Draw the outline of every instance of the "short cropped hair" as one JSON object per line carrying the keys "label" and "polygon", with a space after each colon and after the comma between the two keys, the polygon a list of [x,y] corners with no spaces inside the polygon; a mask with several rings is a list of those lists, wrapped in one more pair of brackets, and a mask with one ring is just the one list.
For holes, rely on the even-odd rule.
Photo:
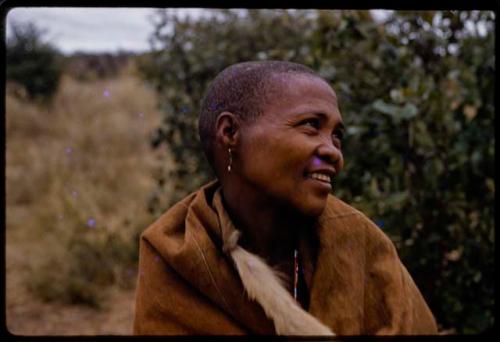
{"label": "short cropped hair", "polygon": [[218,118],[221,113],[227,111],[239,117],[243,123],[250,123],[261,115],[264,107],[275,93],[273,86],[276,81],[271,77],[280,74],[303,74],[324,79],[304,65],[285,61],[252,61],[231,65],[218,74],[208,88],[201,104],[199,119],[199,136],[208,161],[215,172],[214,152],[216,124]]}

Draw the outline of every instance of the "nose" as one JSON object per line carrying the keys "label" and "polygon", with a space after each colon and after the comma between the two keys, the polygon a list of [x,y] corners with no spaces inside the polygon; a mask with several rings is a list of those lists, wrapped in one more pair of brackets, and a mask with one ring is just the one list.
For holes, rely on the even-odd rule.
{"label": "nose", "polygon": [[342,157],[342,153],[340,149],[335,146],[331,143],[325,143],[320,145],[317,149],[317,153],[318,157],[332,165],[336,165],[340,160]]}

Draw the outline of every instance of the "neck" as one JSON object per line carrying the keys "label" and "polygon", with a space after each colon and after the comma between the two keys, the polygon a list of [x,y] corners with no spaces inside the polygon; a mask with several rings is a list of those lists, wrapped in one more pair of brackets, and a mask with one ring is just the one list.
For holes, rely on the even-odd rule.
{"label": "neck", "polygon": [[274,265],[290,261],[293,255],[293,251],[297,246],[297,237],[300,227],[304,225],[307,220],[293,210],[282,205],[278,205],[272,200],[264,198],[247,189],[238,189],[234,187],[223,186],[222,191],[223,200],[228,213],[236,228],[242,232],[242,236],[240,240],[240,245],[251,252],[254,253],[267,260]]}

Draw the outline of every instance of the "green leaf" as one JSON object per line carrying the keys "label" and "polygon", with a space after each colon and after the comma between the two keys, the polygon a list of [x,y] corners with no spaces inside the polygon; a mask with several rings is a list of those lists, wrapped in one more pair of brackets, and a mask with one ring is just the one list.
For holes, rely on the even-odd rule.
{"label": "green leaf", "polygon": [[415,105],[408,103],[407,103],[401,110],[397,112],[400,118],[407,120],[411,119],[411,118],[415,117],[418,111],[417,107]]}
{"label": "green leaf", "polygon": [[374,109],[384,114],[386,114],[394,117],[399,108],[397,106],[388,104],[386,103],[382,100],[376,100],[372,105]]}
{"label": "green leaf", "polygon": [[418,110],[415,105],[408,103],[403,107],[398,106],[386,103],[382,100],[376,100],[372,105],[374,109],[382,113],[390,116],[398,122],[402,120],[408,120],[416,116]]}

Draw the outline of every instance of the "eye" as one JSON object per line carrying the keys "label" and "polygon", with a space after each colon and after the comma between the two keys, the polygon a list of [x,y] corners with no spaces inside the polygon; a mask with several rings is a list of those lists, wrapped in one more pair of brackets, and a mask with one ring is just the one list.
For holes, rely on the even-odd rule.
{"label": "eye", "polygon": [[344,133],[343,130],[337,130],[333,132],[332,137],[333,137],[339,140],[340,141],[342,141],[344,137]]}
{"label": "eye", "polygon": [[309,118],[300,122],[299,125],[312,127],[316,129],[318,129],[320,126],[320,120],[317,118]]}

